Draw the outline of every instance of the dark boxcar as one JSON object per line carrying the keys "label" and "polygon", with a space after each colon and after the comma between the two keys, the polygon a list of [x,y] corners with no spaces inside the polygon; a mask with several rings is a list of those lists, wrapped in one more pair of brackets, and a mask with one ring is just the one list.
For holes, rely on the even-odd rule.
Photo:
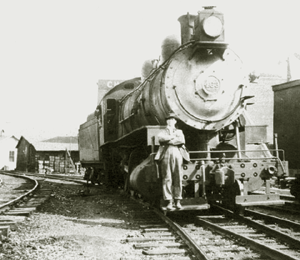
{"label": "dark boxcar", "polygon": [[300,141],[299,137],[300,117],[300,104],[299,100],[300,94],[300,80],[296,80],[273,86],[274,96],[274,133],[277,133],[278,137],[278,146],[284,150],[286,159],[289,161],[289,168],[290,176],[294,176],[296,173],[300,173]]}

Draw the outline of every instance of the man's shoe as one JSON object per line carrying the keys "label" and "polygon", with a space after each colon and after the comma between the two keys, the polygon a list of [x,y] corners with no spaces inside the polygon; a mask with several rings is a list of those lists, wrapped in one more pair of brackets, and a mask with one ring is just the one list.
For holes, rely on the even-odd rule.
{"label": "man's shoe", "polygon": [[177,200],[176,203],[175,207],[178,209],[181,209],[182,207],[181,203],[180,205],[180,200]]}
{"label": "man's shoe", "polygon": [[167,206],[167,208],[166,206],[167,210],[171,210],[174,209],[172,202],[173,201],[170,201]]}

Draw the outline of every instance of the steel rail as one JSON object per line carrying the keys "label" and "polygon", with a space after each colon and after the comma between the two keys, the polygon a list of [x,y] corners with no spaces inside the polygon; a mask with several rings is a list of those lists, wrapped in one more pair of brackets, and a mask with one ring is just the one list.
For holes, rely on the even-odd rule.
{"label": "steel rail", "polygon": [[[83,179],[83,176],[66,176],[62,174],[63,175],[58,175],[54,174],[50,175],[43,175],[43,176],[38,174],[32,173],[26,173],[25,177],[26,176],[32,176],[45,179],[56,179],[61,180],[74,182],[79,183],[86,183],[86,180]],[[22,175],[18,175],[16,176],[20,176]]]}
{"label": "steel rail", "polygon": [[176,232],[189,248],[193,253],[198,260],[208,260],[211,259],[206,256],[206,255],[192,238],[176,223],[172,221],[166,216],[158,210],[157,209],[153,209],[156,214],[168,225],[174,232]]}
{"label": "steel rail", "polygon": [[295,229],[300,230],[300,223],[295,222],[285,219],[280,218],[275,216],[269,215],[259,212],[247,209],[244,211],[244,215],[248,215],[251,216],[251,215],[262,218],[270,222],[274,222],[288,228],[292,228]]}
{"label": "steel rail", "polygon": [[275,205],[270,206],[272,205],[259,206],[261,207],[274,210],[279,211],[284,211],[286,213],[296,214],[300,215],[300,210],[290,209],[292,208],[288,208],[284,207],[288,204],[287,203],[285,200],[285,204],[279,207],[275,207],[277,206]]}
{"label": "steel rail", "polygon": [[[300,240],[294,238],[282,232],[273,229],[269,227],[264,224],[261,224],[258,222],[243,216],[234,214],[235,213],[218,205],[213,206],[224,212],[226,216],[229,216],[241,221],[254,228],[258,230],[260,230],[273,237],[278,238],[282,241],[284,241],[290,245],[294,246],[296,248],[300,248]],[[260,248],[266,247],[267,253],[268,251],[273,258],[273,252],[271,250],[275,250],[267,246],[259,244],[253,240],[249,238],[243,236],[231,231],[224,229],[226,232],[230,232],[230,234],[234,234],[242,239],[242,238],[246,240],[251,244],[255,246],[259,245],[258,248],[262,249]],[[280,257],[286,257],[284,258],[274,258],[275,259],[297,259],[299,258],[294,258],[281,252],[276,250],[276,254],[281,254]],[[291,257],[292,258],[287,258],[287,257]],[[219,225],[218,228],[220,228]]]}
{"label": "steel rail", "polygon": [[4,175],[12,176],[17,178],[21,178],[28,179],[34,182],[35,184],[34,188],[33,188],[27,192],[20,196],[8,202],[1,205],[0,204],[0,208],[4,208],[5,207],[13,204],[18,201],[27,196],[31,193],[37,189],[38,185],[39,185],[37,180],[34,179],[27,176],[18,175],[10,174],[5,172],[1,172],[1,174],[6,174]]}
{"label": "steel rail", "polygon": [[[218,209],[220,209],[225,212],[226,215],[232,217],[236,219],[244,222],[248,225],[262,231],[271,236],[272,236],[276,237],[281,239],[280,240],[284,241],[290,245],[297,247],[295,248],[300,248],[300,240],[278,230],[271,228],[264,224],[262,224],[256,221],[243,216],[234,214],[232,211],[223,208],[219,206],[215,205]],[[269,216],[270,220],[273,217]],[[297,227],[299,230],[299,225]]]}
{"label": "steel rail", "polygon": [[223,228],[206,220],[202,219],[200,218],[202,217],[197,217],[197,222],[215,232],[217,232],[223,235],[227,236],[236,237],[245,242],[250,247],[254,250],[256,250],[260,251],[260,253],[264,255],[268,255],[270,257],[275,260],[299,260],[299,258],[295,258],[292,256],[283,253],[277,250],[270,247],[257,242],[256,241],[252,239],[236,233],[229,230]]}

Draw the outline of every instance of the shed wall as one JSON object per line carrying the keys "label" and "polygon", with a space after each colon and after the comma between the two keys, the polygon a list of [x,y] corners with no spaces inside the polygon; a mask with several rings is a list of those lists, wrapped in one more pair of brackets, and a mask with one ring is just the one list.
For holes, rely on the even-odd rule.
{"label": "shed wall", "polygon": [[33,146],[27,141],[25,139],[21,139],[19,143],[17,149],[18,149],[17,158],[17,169],[18,171],[33,172],[35,171],[35,150]]}

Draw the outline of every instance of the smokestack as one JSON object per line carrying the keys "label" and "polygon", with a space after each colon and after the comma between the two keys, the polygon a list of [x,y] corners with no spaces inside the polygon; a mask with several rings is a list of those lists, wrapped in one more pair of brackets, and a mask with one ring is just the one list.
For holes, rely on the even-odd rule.
{"label": "smokestack", "polygon": [[181,29],[181,44],[183,44],[190,41],[193,35],[194,25],[194,21],[197,16],[195,15],[190,15],[188,12],[187,15],[184,15],[178,18],[179,23],[180,21]]}

